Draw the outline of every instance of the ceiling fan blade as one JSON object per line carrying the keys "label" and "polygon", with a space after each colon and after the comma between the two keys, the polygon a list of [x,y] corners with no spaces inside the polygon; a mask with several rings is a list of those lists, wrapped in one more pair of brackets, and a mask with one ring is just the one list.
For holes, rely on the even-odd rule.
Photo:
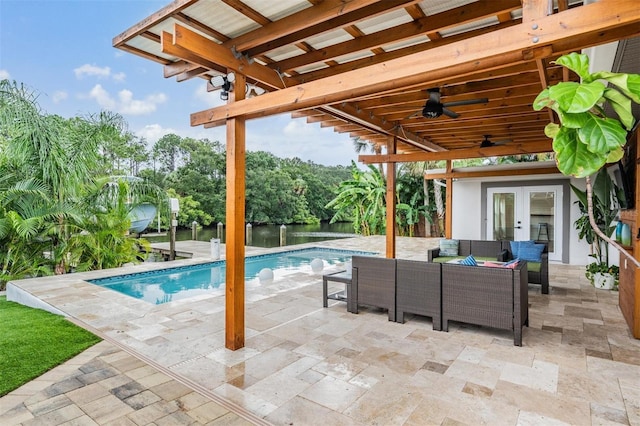
{"label": "ceiling fan blade", "polygon": [[442,112],[445,116],[446,115],[451,118],[458,118],[459,116],[460,115],[444,107],[442,108]]}
{"label": "ceiling fan blade", "polygon": [[476,104],[487,103],[488,102],[488,98],[477,98],[479,99],[462,100],[443,103],[443,106],[448,107],[464,105],[471,105]]}

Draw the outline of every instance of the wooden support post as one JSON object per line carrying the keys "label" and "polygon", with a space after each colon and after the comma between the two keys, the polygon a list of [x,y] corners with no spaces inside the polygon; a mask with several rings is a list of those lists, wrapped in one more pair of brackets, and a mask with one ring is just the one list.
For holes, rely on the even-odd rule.
{"label": "wooden support post", "polygon": [[[226,127],[226,218],[227,228],[226,251],[226,281],[225,304],[225,348],[235,350],[244,347],[245,310],[245,254],[244,235],[245,227],[245,167],[246,163],[245,140],[246,133],[244,117],[238,117],[227,120]],[[235,102],[245,98],[245,76],[236,73],[235,90],[230,93],[229,102]]]}
{"label": "wooden support post", "polygon": [[[452,205],[453,191],[452,187],[453,179],[448,177],[445,181],[446,183],[446,189],[445,212],[445,238],[452,239]],[[447,159],[446,164],[446,173],[452,173],[452,161]]]}
{"label": "wooden support post", "polygon": [[[395,177],[396,171],[396,163],[387,163],[386,190],[386,258],[396,258],[396,190],[395,192],[396,181]],[[397,139],[395,137],[387,139],[387,154],[395,154],[396,152]]]}

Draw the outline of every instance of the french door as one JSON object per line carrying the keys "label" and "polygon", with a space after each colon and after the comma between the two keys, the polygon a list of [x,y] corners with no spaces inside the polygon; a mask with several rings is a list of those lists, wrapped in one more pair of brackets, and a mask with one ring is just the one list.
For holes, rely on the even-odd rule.
{"label": "french door", "polygon": [[487,188],[487,240],[533,240],[537,242],[547,242],[549,246],[549,260],[562,261],[562,229],[561,225],[562,215],[562,186],[556,185],[548,186],[506,187]]}

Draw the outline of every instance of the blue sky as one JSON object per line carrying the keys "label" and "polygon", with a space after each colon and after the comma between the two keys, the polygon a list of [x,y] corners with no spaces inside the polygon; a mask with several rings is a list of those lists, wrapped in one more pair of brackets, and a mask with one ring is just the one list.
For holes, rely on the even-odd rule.
{"label": "blue sky", "polygon": [[[225,142],[224,128],[208,129],[188,125],[190,113],[222,104],[218,92],[206,93],[206,83],[201,78],[179,83],[174,78],[164,79],[162,65],[112,47],[113,37],[170,3],[172,0],[0,0],[0,79],[8,78],[28,86],[39,94],[38,102],[46,113],[68,117],[94,114],[104,109],[122,114],[129,124],[130,131],[152,143],[168,132],[185,137],[204,138]],[[269,151],[280,157],[295,157],[327,165],[349,165],[352,160],[358,161],[350,139],[346,134],[338,134],[317,124],[307,124],[304,119],[293,119],[287,114],[269,118],[252,120],[247,123],[247,149]]]}

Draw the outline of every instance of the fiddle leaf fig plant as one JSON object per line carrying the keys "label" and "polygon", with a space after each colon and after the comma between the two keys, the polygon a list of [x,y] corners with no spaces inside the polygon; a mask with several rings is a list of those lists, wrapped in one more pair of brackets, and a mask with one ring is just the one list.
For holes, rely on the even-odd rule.
{"label": "fiddle leaf fig plant", "polygon": [[[557,113],[560,123],[549,123],[545,128],[545,134],[553,140],[553,146],[559,170],[564,174],[579,177],[591,176],[607,163],[614,163],[621,159],[624,153],[623,148],[626,142],[627,132],[633,128],[634,120],[631,109],[632,102],[640,103],[640,75],[608,72],[589,73],[589,59],[587,55],[574,53],[559,57],[555,62],[575,72],[580,78],[581,82],[561,82],[542,91],[535,100],[533,106],[535,110],[550,108]],[[606,117],[604,110],[604,103],[609,103],[618,116],[618,119]],[[602,81],[609,82],[610,86],[605,85]]]}
{"label": "fiddle leaf fig plant", "polygon": [[[601,169],[608,163],[615,163],[623,157],[628,132],[632,130],[635,122],[632,112],[632,102],[640,103],[640,74],[635,74],[604,72],[589,72],[589,57],[585,54],[571,53],[560,57],[554,62],[574,72],[580,77],[580,82],[560,82],[543,90],[534,101],[533,108],[538,111],[544,108],[549,108],[556,112],[560,123],[548,123],[545,128],[545,134],[552,139],[558,169],[565,175],[585,178],[589,224],[597,236],[613,246],[640,268],[640,262],[602,231],[598,225],[594,216],[593,188],[590,177]],[[619,118],[607,117],[603,106],[608,103]]]}

